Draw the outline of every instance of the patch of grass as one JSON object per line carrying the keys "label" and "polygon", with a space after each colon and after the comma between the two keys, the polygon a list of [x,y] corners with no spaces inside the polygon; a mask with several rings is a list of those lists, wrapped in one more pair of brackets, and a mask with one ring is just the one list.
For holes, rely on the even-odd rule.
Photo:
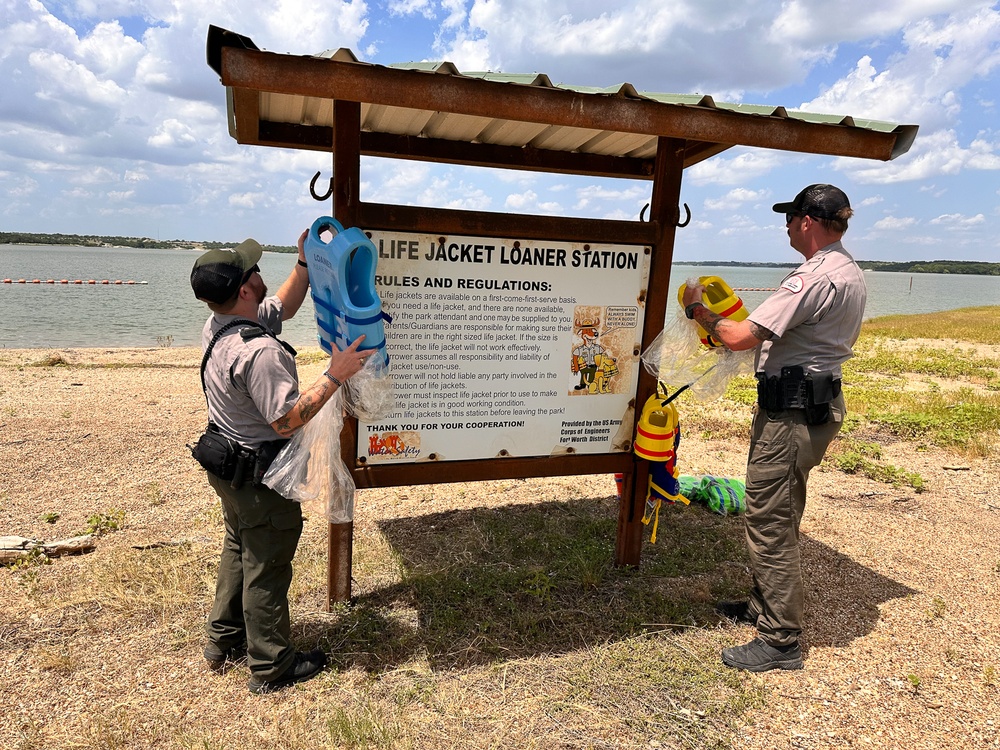
{"label": "patch of grass", "polygon": [[145,496],[150,505],[156,507],[164,504],[165,500],[163,495],[163,491],[159,483],[154,481],[144,485],[143,490]]}
{"label": "patch of grass", "polygon": [[123,510],[113,509],[106,513],[102,513],[94,514],[88,517],[85,533],[100,536],[121,530],[124,526],[125,514]]}
{"label": "patch of grass", "polygon": [[959,347],[941,348],[926,346],[902,349],[883,339],[863,339],[855,349],[855,357],[844,367],[847,372],[870,373],[874,372],[884,375],[896,375],[907,373],[953,378],[976,378],[984,382],[996,378],[996,372],[1000,367],[1000,361],[978,356],[972,350]]}
{"label": "patch of grass", "polygon": [[40,519],[44,522],[50,524],[55,524],[60,517],[60,513],[51,511],[40,514]]}
{"label": "patch of grass", "polygon": [[[920,440],[970,456],[992,456],[1000,449],[1000,359],[981,355],[975,344],[1000,345],[1000,306],[920,315],[896,316],[865,322],[853,356],[843,367],[844,389],[848,407],[848,419],[843,428],[844,435],[877,433],[908,440]],[[744,375],[732,379],[719,406],[715,407],[689,400],[682,413],[682,429],[698,431],[705,437],[745,437],[747,423],[732,416],[745,414],[737,407],[750,407],[756,402],[756,383],[752,376]],[[899,340],[915,338],[948,341],[941,345],[899,346]],[[924,389],[907,389],[907,382],[918,377]],[[892,482],[909,482],[907,476],[887,477]]]}
{"label": "patch of grass", "polygon": [[946,613],[947,607],[946,603],[942,597],[935,595],[932,600],[930,609],[928,611],[928,618],[932,620],[937,619],[942,619]]}
{"label": "patch of grass", "polygon": [[[597,501],[552,502],[383,521],[384,542],[355,544],[355,569],[399,582],[362,598],[338,628],[372,653],[364,661],[373,665],[400,660],[402,653],[426,652],[436,668],[460,668],[472,664],[562,650],[578,644],[643,633],[651,623],[671,623],[682,627],[717,624],[710,584],[687,582],[693,576],[731,580],[730,561],[746,558],[741,523],[694,508],[669,507],[662,509],[658,542],[644,550],[642,572],[613,567],[616,501],[609,498]],[[416,631],[386,613],[403,605],[413,611],[420,626]],[[440,539],[448,539],[448,555],[441,554]],[[331,646],[339,636],[332,633]]]}
{"label": "patch of grass", "polygon": [[410,746],[410,743],[401,743],[402,731],[398,717],[386,716],[384,710],[370,702],[354,711],[340,707],[335,707],[331,716],[326,720],[326,727],[329,738],[336,747],[348,750],[393,750]]}
{"label": "patch of grass", "polygon": [[873,480],[895,486],[908,486],[919,492],[923,492],[925,488],[924,479],[917,473],[908,471],[890,464],[882,463],[882,453],[879,444],[847,439],[834,444],[827,455],[825,462],[848,474],[859,474]]}
{"label": "patch of grass", "polygon": [[988,344],[1000,344],[1000,310],[996,307],[975,307],[927,314],[886,316],[868,321],[863,326],[862,335],[902,339],[953,339],[965,342],[976,342]]}

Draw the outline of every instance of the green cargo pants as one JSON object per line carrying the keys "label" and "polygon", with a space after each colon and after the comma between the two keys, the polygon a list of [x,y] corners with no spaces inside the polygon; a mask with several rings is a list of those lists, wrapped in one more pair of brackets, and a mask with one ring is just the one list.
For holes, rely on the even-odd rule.
{"label": "green cargo pants", "polygon": [[209,482],[221,499],[225,529],[225,536],[218,573],[215,602],[207,625],[208,638],[222,653],[246,641],[248,664],[253,675],[261,680],[268,681],[276,679],[293,663],[295,650],[291,642],[288,592],[292,578],[292,562],[303,527],[300,505],[265,487],[255,488],[248,481],[240,490],[233,490],[228,482],[208,473]]}
{"label": "green cargo pants", "polygon": [[747,470],[745,528],[754,586],[749,599],[749,614],[757,616],[757,629],[763,639],[772,645],[783,646],[795,643],[802,629],[804,597],[799,547],[799,528],[806,502],[806,486],[810,470],[821,462],[827,449],[841,428],[846,411],[843,395],[839,395],[831,405],[832,419],[824,425],[806,425],[804,410],[767,411],[757,406],[754,414]]}

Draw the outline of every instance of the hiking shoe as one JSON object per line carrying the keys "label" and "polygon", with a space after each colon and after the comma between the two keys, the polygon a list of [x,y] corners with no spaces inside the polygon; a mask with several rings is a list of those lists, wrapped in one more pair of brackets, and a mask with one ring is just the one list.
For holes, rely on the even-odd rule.
{"label": "hiking shoe", "polygon": [[803,669],[801,650],[797,642],[789,646],[778,647],[767,644],[762,638],[758,637],[745,645],[723,649],[721,655],[722,662],[729,667],[755,672],[762,672],[774,669],[792,670]]}
{"label": "hiking shoe", "polygon": [[733,621],[738,624],[743,624],[756,626],[757,618],[750,613],[748,601],[721,601],[716,604],[715,609],[716,613]]}
{"label": "hiking shoe", "polygon": [[204,649],[203,654],[210,670],[217,673],[222,673],[226,668],[227,664],[234,664],[246,658],[246,644],[244,643],[230,648],[222,652],[216,645],[209,643]]}
{"label": "hiking shoe", "polygon": [[292,665],[275,680],[267,681],[252,677],[248,683],[248,688],[251,694],[263,694],[277,691],[296,683],[308,680],[320,673],[327,663],[326,655],[319,648],[309,652],[296,652]]}

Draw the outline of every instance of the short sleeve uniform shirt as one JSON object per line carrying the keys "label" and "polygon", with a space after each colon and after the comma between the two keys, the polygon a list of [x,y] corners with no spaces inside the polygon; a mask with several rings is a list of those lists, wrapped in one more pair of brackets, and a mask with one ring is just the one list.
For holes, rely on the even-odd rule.
{"label": "short sleeve uniform shirt", "polygon": [[756,357],[756,371],[772,376],[780,375],[782,367],[799,365],[808,373],[832,372],[835,378],[841,377],[841,365],[853,355],[853,346],[860,332],[866,301],[866,289],[863,272],[839,241],[822,249],[785,278],[779,288],[749,315],[749,320],[771,331],[775,337],[759,346]]}
{"label": "short sleeve uniform shirt", "polygon": [[[270,424],[283,416],[294,406],[300,395],[294,358],[275,338],[265,335],[244,339],[240,332],[246,326],[236,326],[223,334],[215,345],[205,369],[205,382],[209,416],[223,434],[251,449],[281,437]],[[282,304],[278,297],[268,297],[260,304],[257,320],[276,335],[281,332]],[[202,337],[203,351],[218,330],[239,316],[213,314],[205,324]]]}

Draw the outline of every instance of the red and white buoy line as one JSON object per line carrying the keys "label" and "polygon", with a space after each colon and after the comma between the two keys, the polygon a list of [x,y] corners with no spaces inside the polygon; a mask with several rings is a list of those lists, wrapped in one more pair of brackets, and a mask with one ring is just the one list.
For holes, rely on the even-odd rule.
{"label": "red and white buoy line", "polygon": [[120,280],[111,280],[107,279],[99,280],[92,279],[88,280],[80,280],[82,279],[71,280],[63,279],[59,280],[49,279],[45,280],[39,279],[16,279],[5,278],[0,281],[0,283],[9,284],[39,284],[62,285],[147,285],[148,281]]}
{"label": "red and white buoy line", "polygon": [[733,291],[754,292],[764,292],[777,291],[777,288],[753,288],[733,287],[732,289]]}

